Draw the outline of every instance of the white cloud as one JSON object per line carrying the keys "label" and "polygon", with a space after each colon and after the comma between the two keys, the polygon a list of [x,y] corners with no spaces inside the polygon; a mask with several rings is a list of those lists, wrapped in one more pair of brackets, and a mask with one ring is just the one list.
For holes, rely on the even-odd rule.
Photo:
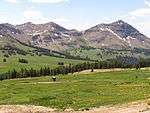
{"label": "white cloud", "polygon": [[27,10],[23,12],[23,17],[22,21],[24,22],[28,22],[31,21],[29,22],[40,23],[44,23],[49,21],[49,19],[43,16],[42,12],[34,10]]}
{"label": "white cloud", "polygon": [[13,3],[17,3],[17,0],[5,0],[6,2]]}
{"label": "white cloud", "polygon": [[70,22],[70,20],[66,18],[62,17],[56,17],[50,21],[61,23],[62,21],[63,23]]}
{"label": "white cloud", "polygon": [[6,23],[7,19],[7,16],[3,13],[0,12],[0,22],[2,23]]}
{"label": "white cloud", "polygon": [[142,33],[146,35],[150,38],[150,34],[149,30],[150,26],[150,21],[143,21],[135,24],[136,28],[142,32]]}
{"label": "white cloud", "polygon": [[140,8],[142,9],[137,9],[128,13],[131,15],[134,16],[150,16],[150,8]]}
{"label": "white cloud", "polygon": [[141,17],[150,16],[150,8],[149,8],[150,6],[150,1],[150,0],[145,0],[145,4],[148,6],[149,6],[149,7],[146,7],[137,9],[130,12],[128,14],[131,16]]}
{"label": "white cloud", "polygon": [[105,21],[110,21],[110,18],[108,17],[103,17],[102,20]]}
{"label": "white cloud", "polygon": [[145,0],[145,4],[150,7],[150,0]]}
{"label": "white cloud", "polygon": [[15,21],[18,20],[18,18],[17,20],[13,14],[9,14],[6,12],[0,12],[0,23],[9,23],[13,24],[17,22]]}
{"label": "white cloud", "polygon": [[18,22],[20,23],[16,23],[19,24],[27,22],[32,22],[36,24],[38,24],[50,22],[54,22],[60,24],[60,25],[63,24],[70,22],[70,20],[64,17],[47,17],[44,15],[43,14],[41,11],[30,9],[32,10],[26,10],[23,12],[22,19]]}
{"label": "white cloud", "polygon": [[[27,0],[27,2],[38,3],[58,3],[71,1],[69,0]],[[9,3],[17,3],[18,1],[21,2],[24,0],[3,0]]]}
{"label": "white cloud", "polygon": [[31,2],[36,3],[57,3],[64,2],[68,2],[70,0],[31,0]]}
{"label": "white cloud", "polygon": [[72,29],[76,28],[75,29],[77,28],[79,31],[83,31],[88,29],[96,25],[95,23],[90,23],[86,22],[83,24],[74,25]]}

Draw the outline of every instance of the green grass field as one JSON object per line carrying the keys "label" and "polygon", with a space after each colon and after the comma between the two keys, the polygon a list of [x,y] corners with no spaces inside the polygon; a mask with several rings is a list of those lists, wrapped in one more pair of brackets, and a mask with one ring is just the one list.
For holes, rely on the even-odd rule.
{"label": "green grass field", "polygon": [[128,50],[129,51],[125,50],[127,51],[123,50],[122,51],[112,50],[110,51],[106,49],[86,49],[88,50],[84,49],[74,49],[69,51],[71,55],[76,56],[80,56],[82,58],[87,58],[87,57],[93,60],[105,60],[109,59],[116,58],[116,56],[132,56],[136,55],[137,56],[139,55],[143,57],[144,58],[149,58],[149,55],[147,55],[147,56],[142,53],[138,54],[140,53],[133,52],[132,54],[132,52]]}
{"label": "green grass field", "polygon": [[109,105],[120,104],[139,100],[146,99],[150,98],[150,72],[148,71],[139,71],[135,70],[133,71],[129,70],[127,71],[117,72],[93,73],[81,75],[82,74],[76,75],[71,75],[73,74],[65,75],[61,75],[57,76],[57,82],[52,82],[50,77],[29,78],[25,79],[6,80],[0,82],[0,104],[28,104],[46,106],[53,108],[56,108],[62,110],[68,108],[72,108],[76,110],[83,109],[85,109],[93,107],[97,107],[105,105]]}
{"label": "green grass field", "polygon": [[[6,58],[7,60],[7,62],[3,62],[3,58],[5,57],[0,57],[0,72],[4,72],[14,69],[18,70],[22,68],[31,68],[38,69],[42,67],[49,66],[51,68],[58,67],[58,62],[64,62],[65,65],[71,64],[69,63],[76,64],[81,62],[85,62],[80,60],[75,60],[60,58],[48,56],[36,56],[38,55],[34,56],[29,55],[25,56],[17,55],[13,56],[15,55],[8,57],[10,58]],[[23,58],[28,60],[29,63],[27,64],[19,63],[18,60],[19,58]]]}

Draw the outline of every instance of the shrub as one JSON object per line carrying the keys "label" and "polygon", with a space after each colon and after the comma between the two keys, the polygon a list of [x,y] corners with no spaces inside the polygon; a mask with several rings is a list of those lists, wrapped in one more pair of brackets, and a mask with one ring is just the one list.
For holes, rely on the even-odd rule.
{"label": "shrub", "polygon": [[3,62],[6,62],[6,59],[4,57]]}
{"label": "shrub", "polygon": [[58,65],[62,65],[63,67],[64,63],[65,62],[58,62]]}
{"label": "shrub", "polygon": [[8,58],[10,56],[7,54],[5,54],[4,57]]}
{"label": "shrub", "polygon": [[20,57],[18,61],[21,63],[27,63],[29,62],[25,59],[20,59]]}
{"label": "shrub", "polygon": [[92,67],[91,72],[94,72],[94,69]]}

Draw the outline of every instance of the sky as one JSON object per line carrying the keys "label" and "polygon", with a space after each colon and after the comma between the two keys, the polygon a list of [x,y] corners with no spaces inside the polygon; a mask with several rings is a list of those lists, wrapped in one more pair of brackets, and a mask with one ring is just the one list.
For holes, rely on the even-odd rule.
{"label": "sky", "polygon": [[16,25],[28,22],[32,22],[36,24],[51,22],[54,22],[69,29],[71,29],[84,30],[94,26],[101,23],[110,23],[114,21],[121,20],[123,20],[128,23],[132,25],[136,28],[141,32],[150,37],[150,0],[0,0],[0,23],[8,23]]}

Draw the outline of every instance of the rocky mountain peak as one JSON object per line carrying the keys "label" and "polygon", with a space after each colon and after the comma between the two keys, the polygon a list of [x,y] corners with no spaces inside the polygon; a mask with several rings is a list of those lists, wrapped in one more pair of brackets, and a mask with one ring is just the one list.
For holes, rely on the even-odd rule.
{"label": "rocky mountain peak", "polygon": [[128,24],[122,20],[119,20],[110,24],[115,25],[119,25]]}
{"label": "rocky mountain peak", "polygon": [[108,28],[112,30],[114,32],[121,37],[126,39],[126,38],[130,37],[138,39],[142,41],[145,37],[146,39],[146,36],[145,36],[139,32],[139,31],[129,24],[121,20],[117,21],[108,25]]}
{"label": "rocky mountain peak", "polygon": [[6,35],[10,34],[8,35],[12,34],[13,35],[17,34],[21,34],[21,31],[19,29],[15,28],[15,26],[8,23],[2,23],[4,24],[0,24],[0,33],[1,35],[5,35],[8,34]]}
{"label": "rocky mountain peak", "polygon": [[24,25],[33,25],[33,23],[31,22],[28,22],[24,23]]}
{"label": "rocky mountain peak", "polygon": [[53,22],[48,22],[50,23],[40,24],[44,27],[45,27],[51,31],[55,31],[58,32],[56,31],[62,32],[69,31],[67,29]]}

